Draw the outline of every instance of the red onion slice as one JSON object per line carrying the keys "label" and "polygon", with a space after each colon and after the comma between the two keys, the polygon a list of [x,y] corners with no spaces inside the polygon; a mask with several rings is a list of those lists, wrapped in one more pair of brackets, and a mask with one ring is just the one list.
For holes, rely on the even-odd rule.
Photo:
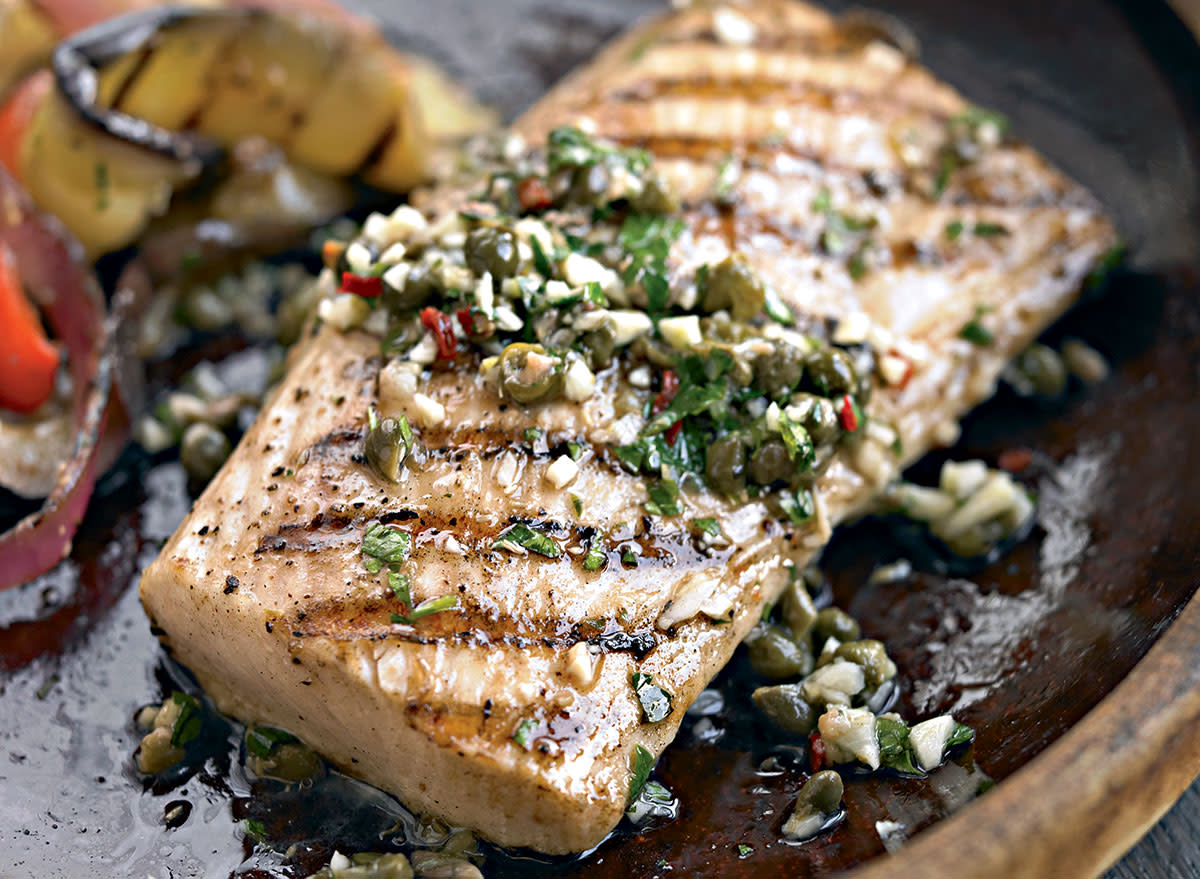
{"label": "red onion slice", "polygon": [[106,318],[103,296],[79,246],[58,222],[37,212],[21,188],[0,168],[0,243],[14,254],[23,284],[43,311],[67,352],[67,364],[73,380],[72,410],[76,436],[72,454],[61,469],[54,487],[40,509],[0,535],[0,589],[17,586],[51,569],[69,553],[74,535],[84,514],[98,475],[98,452],[109,406],[115,348],[115,322]]}

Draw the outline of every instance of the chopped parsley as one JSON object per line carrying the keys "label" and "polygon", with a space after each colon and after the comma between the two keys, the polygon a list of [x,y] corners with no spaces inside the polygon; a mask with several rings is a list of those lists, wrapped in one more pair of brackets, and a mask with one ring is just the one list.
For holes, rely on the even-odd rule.
{"label": "chopped parsley", "polygon": [[558,543],[551,537],[533,529],[522,523],[516,523],[502,532],[492,544],[492,548],[506,550],[523,554],[525,550],[550,558],[557,558],[562,554],[562,550]]}
{"label": "chopped parsley", "polygon": [[973,232],[976,236],[983,237],[988,237],[1005,236],[1010,234],[1008,228],[1002,225],[993,223],[982,222],[974,224]]}
{"label": "chopped parsley", "polygon": [[648,723],[656,723],[668,717],[672,710],[672,695],[656,684],[650,675],[637,672],[632,674],[631,682],[640,704],[644,721]]}
{"label": "chopped parsley", "polygon": [[526,443],[534,444],[543,437],[543,431],[540,429],[535,427],[533,428],[528,428],[523,431],[522,436]]}
{"label": "chopped parsley", "polygon": [[453,595],[447,595],[426,600],[411,610],[407,615],[396,613],[391,614],[391,622],[399,624],[413,624],[424,617],[454,609],[458,607],[458,598]]}
{"label": "chopped parsley", "polygon": [[569,496],[575,515],[578,516],[582,514],[583,510],[583,500],[577,495],[572,492]]}
{"label": "chopped parsley", "polygon": [[801,425],[793,421],[784,413],[780,413],[779,420],[779,432],[790,459],[794,461],[798,459],[800,464],[806,467],[811,466],[815,459],[815,453],[813,441],[805,428]]}
{"label": "chopped parsley", "polygon": [[945,744],[945,751],[970,742],[975,738],[975,733],[972,728],[964,724],[956,722],[954,729]]}
{"label": "chopped parsley", "polygon": [[622,271],[623,282],[629,287],[640,283],[647,295],[647,311],[652,315],[660,314],[666,310],[669,302],[669,286],[666,263],[671,245],[682,233],[687,225],[678,218],[667,218],[658,215],[630,214],[623,221],[618,237],[618,243],[631,257]]}
{"label": "chopped parsley", "polygon": [[669,479],[665,479],[648,487],[649,500],[645,504],[645,508],[650,515],[669,516],[675,516],[680,514],[681,510],[678,504],[679,490],[677,483]]}
{"label": "chopped parsley", "polygon": [[594,572],[603,568],[607,562],[607,558],[604,552],[600,550],[594,541],[589,547],[583,559],[582,564],[585,571]]}
{"label": "chopped parsley", "polygon": [[266,843],[266,830],[264,824],[260,821],[253,819],[243,819],[240,823],[246,835],[259,843]]}
{"label": "chopped parsley", "polygon": [[255,726],[247,729],[245,736],[245,742],[247,750],[250,754],[262,758],[269,758],[280,745],[298,742],[295,736],[282,730],[270,727]]}
{"label": "chopped parsley", "polygon": [[561,126],[548,133],[547,154],[548,170],[552,175],[564,169],[586,167],[606,163],[623,166],[637,175],[647,170],[650,164],[650,157],[645,151],[637,149],[626,149],[606,144],[589,136],[578,128]]}
{"label": "chopped parsley", "polygon": [[631,773],[628,800],[631,805],[641,794],[645,787],[655,762],[653,755],[641,745],[636,745],[634,751],[631,767]]}
{"label": "chopped parsley", "polygon": [[537,725],[536,721],[531,718],[524,718],[518,725],[511,737],[515,743],[526,750],[530,750],[532,746],[533,735]]}
{"label": "chopped parsley", "polygon": [[876,737],[879,745],[881,765],[898,773],[911,776],[924,776],[925,774],[915,762],[915,756],[909,740],[909,727],[901,721],[885,717],[876,717]]}
{"label": "chopped parsley", "polygon": [[383,567],[402,564],[408,557],[411,550],[411,536],[406,532],[374,521],[363,534],[362,552],[367,570],[373,574],[378,573]]}
{"label": "chopped parsley", "polygon": [[694,525],[701,533],[711,537],[717,537],[721,535],[721,530],[717,519],[710,517],[703,517],[692,520]]}
{"label": "chopped parsley", "polygon": [[575,442],[569,442],[566,444],[568,456],[574,461],[579,461],[583,454],[584,448],[582,444]]}
{"label": "chopped parsley", "polygon": [[962,234],[965,228],[964,223],[960,220],[955,220],[946,224],[944,231],[945,237],[952,242],[958,239]]}
{"label": "chopped parsley", "polygon": [[200,704],[196,698],[180,691],[174,691],[170,699],[180,708],[172,729],[170,744],[175,747],[185,747],[199,736],[203,728],[204,722],[204,717]]}
{"label": "chopped parsley", "polygon": [[736,847],[740,858],[745,858],[753,854],[754,850],[752,846],[745,844],[740,844]]}
{"label": "chopped parsley", "polygon": [[812,517],[815,511],[815,505],[812,493],[807,489],[801,489],[795,492],[784,490],[779,493],[779,503],[784,513],[793,524],[802,525],[808,522]]}
{"label": "chopped parsley", "polygon": [[388,586],[398,599],[406,606],[411,605],[411,597],[410,590],[411,584],[410,579],[407,575],[394,571],[389,570],[387,574]]}
{"label": "chopped parsley", "polygon": [[966,323],[959,332],[959,337],[975,345],[981,347],[989,345],[994,341],[994,335],[976,318]]}

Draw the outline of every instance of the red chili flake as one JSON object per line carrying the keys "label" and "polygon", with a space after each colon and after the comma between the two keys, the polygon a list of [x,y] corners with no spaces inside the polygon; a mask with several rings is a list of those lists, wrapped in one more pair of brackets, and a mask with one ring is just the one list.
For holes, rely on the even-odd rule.
{"label": "red chili flake", "polygon": [[426,307],[421,312],[420,316],[422,322],[434,336],[438,344],[438,360],[453,360],[457,354],[457,344],[454,334],[451,319],[448,315],[433,307]]}
{"label": "red chili flake", "polygon": [[1027,448],[1014,448],[1002,452],[998,457],[997,463],[999,468],[1014,474],[1022,472],[1029,468],[1033,460],[1033,451]]}
{"label": "red chili flake", "polygon": [[817,732],[810,734],[810,757],[812,765],[812,770],[814,773],[820,771],[826,760],[826,746],[821,735]]}
{"label": "red chili flake", "polygon": [[848,432],[853,432],[857,430],[859,426],[859,420],[851,395],[847,394],[843,397],[842,405],[839,414],[840,425]]}
{"label": "red chili flake", "polygon": [[474,331],[474,318],[469,308],[462,308],[457,310],[456,316],[465,333],[470,334]]}
{"label": "red chili flake", "polygon": [[895,349],[892,349],[888,351],[889,355],[905,360],[906,368],[903,377],[896,386],[898,389],[903,390],[907,387],[914,373],[914,366],[912,360]]}
{"label": "red chili flake", "polygon": [[658,414],[666,409],[678,391],[679,387],[679,380],[673,370],[664,370],[662,378],[662,388],[653,401],[651,413]]}
{"label": "red chili flake", "polygon": [[[680,382],[677,375],[671,370],[665,370],[662,377],[662,388],[653,401],[651,409],[651,414],[657,414],[665,410],[678,391]],[[664,432],[664,440],[669,446],[673,446],[682,428],[682,420],[676,422]]]}
{"label": "red chili flake", "polygon": [[381,277],[358,275],[351,272],[343,272],[341,282],[340,291],[355,294],[365,298],[371,299],[379,297],[383,290],[383,283]]}
{"label": "red chili flake", "polygon": [[552,206],[553,202],[552,194],[546,184],[540,177],[530,176],[519,182],[516,191],[522,212],[528,212],[544,210]]}

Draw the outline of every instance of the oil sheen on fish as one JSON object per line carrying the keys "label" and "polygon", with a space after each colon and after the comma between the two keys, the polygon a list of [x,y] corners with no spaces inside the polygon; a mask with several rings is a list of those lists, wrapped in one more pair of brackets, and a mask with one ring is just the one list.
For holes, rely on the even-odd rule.
{"label": "oil sheen on fish", "polygon": [[[289,372],[249,433],[141,580],[141,600],[173,656],[191,670],[224,713],[292,731],[342,769],[396,793],[409,805],[470,827],[498,843],[560,853],[586,850],[603,839],[625,811],[635,747],[657,755],[673,739],[686,707],[716,673],[787,581],[825,542],[833,525],[863,511],[879,488],[932,445],[952,438],[960,416],[991,394],[1002,366],[1068,307],[1116,238],[1093,198],[1026,146],[1000,138],[994,121],[889,45],[840,28],[831,16],[802,4],[767,2],[745,7],[683,9],[625,35],[533,108],[516,126],[531,145],[562,124],[648,149],[682,196],[684,229],[670,250],[669,271],[678,276],[738,251],[793,309],[833,329],[834,341],[872,345],[878,371],[867,414],[880,429],[838,449],[815,484],[815,510],[805,525],[793,525],[760,496],[737,504],[706,490],[681,493],[679,515],[647,516],[647,480],[622,468],[608,452],[624,429],[613,402],[631,379],[616,368],[598,371],[590,398],[523,405],[500,400],[475,366],[423,373],[420,398],[394,376],[371,333],[322,327],[293,352]],[[459,607],[409,624],[392,620],[396,602],[382,575],[364,568],[363,534],[379,523],[409,534],[411,603],[453,595]],[[370,407],[410,417],[428,454],[424,468],[395,483],[382,478],[362,457]],[[515,523],[531,523],[563,550],[554,557],[496,549],[495,540]],[[667,719],[647,723],[630,681],[640,670],[675,697]],[[529,438],[573,439],[578,473],[560,489],[545,478],[558,456]],[[602,571],[579,564],[590,534],[615,537]],[[699,541],[689,522],[719,521],[720,541]],[[847,251],[837,235],[867,235],[870,248]],[[966,149],[952,149],[956,126],[967,129]],[[426,204],[460,198],[444,189]]]}

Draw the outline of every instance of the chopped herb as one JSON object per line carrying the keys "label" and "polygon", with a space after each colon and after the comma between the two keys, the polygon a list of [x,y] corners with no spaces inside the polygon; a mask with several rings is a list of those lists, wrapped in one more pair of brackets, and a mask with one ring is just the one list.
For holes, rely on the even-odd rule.
{"label": "chopped herb", "polygon": [[425,617],[457,608],[458,600],[456,596],[448,595],[426,600],[414,608],[406,615],[392,613],[391,618],[391,623],[412,624]]}
{"label": "chopped herb", "polygon": [[904,775],[921,776],[926,774],[916,765],[909,737],[909,728],[903,722],[884,717],[876,717],[876,737],[879,745],[881,765]]}
{"label": "chopped herb", "polygon": [[807,523],[812,517],[815,511],[813,497],[810,491],[806,489],[801,489],[794,493],[786,490],[781,491],[779,495],[779,502],[782,509],[792,523],[799,525]]}
{"label": "chopped herb", "polygon": [[411,536],[406,532],[374,521],[364,532],[362,547],[362,553],[365,558],[365,566],[370,573],[377,573],[386,565],[395,565],[406,561],[411,549]]}
{"label": "chopped herb", "polygon": [[630,548],[625,548],[621,554],[621,560],[623,565],[637,567],[639,555]]}
{"label": "chopped herb", "polygon": [[577,495],[572,492],[569,496],[574,511],[577,517],[583,513],[583,500]]}
{"label": "chopped herb", "polygon": [[553,278],[554,274],[553,267],[549,259],[545,253],[539,239],[536,235],[530,237],[530,243],[533,254],[534,264],[538,272],[546,278]]}
{"label": "chopped herb", "polygon": [[994,337],[992,333],[982,325],[978,319],[973,319],[965,324],[959,333],[960,338],[964,339],[974,345],[982,347],[989,345],[994,341]]}
{"label": "chopped herb", "polygon": [[566,444],[568,456],[574,461],[579,461],[583,453],[583,447],[581,444],[574,442],[569,442]]}
{"label": "chopped herb", "polygon": [[955,220],[946,224],[945,229],[945,237],[952,242],[958,239],[961,235],[965,228],[964,223],[960,220]]}
{"label": "chopped herb", "polygon": [[536,721],[530,718],[525,718],[520,723],[514,732],[511,737],[514,742],[527,751],[532,747],[532,740],[534,731],[537,725]]}
{"label": "chopped herb", "polygon": [[1005,236],[1009,234],[1009,230],[1005,226],[992,223],[976,223],[973,228],[973,232],[976,236],[985,237]]}
{"label": "chopped herb", "polygon": [[648,489],[649,499],[644,506],[651,515],[670,516],[678,515],[681,511],[678,504],[679,490],[678,485],[673,480],[665,479],[657,483],[650,485]]}
{"label": "chopped herb", "polygon": [[851,257],[848,263],[848,272],[852,280],[860,280],[867,272],[866,254],[864,248],[859,248]]}
{"label": "chopped herb", "polygon": [[760,618],[763,623],[768,622],[774,609],[774,603],[768,602],[764,604]]}
{"label": "chopped herb", "polygon": [[558,558],[562,553],[562,549],[554,539],[549,536],[537,531],[522,523],[518,523],[511,526],[500,534],[492,545],[492,549],[503,549],[514,551],[528,550],[549,558]]}
{"label": "chopped herb", "polygon": [[970,742],[975,738],[975,731],[970,727],[964,724],[956,722],[955,726],[945,745],[945,751]]}
{"label": "chopped herb", "polygon": [[815,459],[814,444],[806,429],[801,425],[793,421],[784,413],[780,413],[779,420],[779,430],[781,438],[787,450],[790,460],[795,461],[799,458],[799,463],[805,467],[811,466]]}
{"label": "chopped herb", "polygon": [[964,126],[974,132],[986,124],[994,125],[1001,136],[1006,135],[1011,126],[1009,119],[997,111],[977,106],[972,106],[946,121],[948,126]]}
{"label": "chopped herb", "polygon": [[795,322],[795,318],[790,309],[783,301],[778,292],[773,286],[766,284],[764,290],[764,310],[767,315],[777,322],[785,326],[792,326]]}
{"label": "chopped herb", "polygon": [[411,605],[410,580],[408,576],[394,571],[388,571],[387,576],[389,588],[405,606]]}
{"label": "chopped herb", "polygon": [[170,744],[175,747],[185,747],[199,736],[204,724],[204,718],[199,701],[188,694],[175,690],[170,698],[180,708],[172,730]]}
{"label": "chopped herb", "polygon": [[240,823],[246,835],[258,842],[263,844],[266,840],[266,832],[265,827],[262,822],[254,819],[243,819]]}
{"label": "chopped herb", "polygon": [[623,221],[618,237],[618,244],[632,256],[622,273],[625,284],[630,287],[640,282],[647,295],[647,311],[652,314],[658,314],[666,310],[669,298],[669,284],[666,274],[666,261],[672,244],[682,233],[686,227],[683,221],[677,218],[671,219],[656,215],[630,214]]}
{"label": "chopped herb", "polygon": [[1098,288],[1104,281],[1109,273],[1121,263],[1126,253],[1126,247],[1123,242],[1119,242],[1103,254],[1096,266],[1089,273],[1085,280],[1085,289],[1092,290]]}
{"label": "chopped herb", "polygon": [[634,672],[631,679],[633,687],[640,704],[644,721],[650,723],[656,723],[668,717],[672,710],[672,695],[654,683],[650,675],[639,672]]}
{"label": "chopped herb", "polygon": [[752,854],[754,850],[752,846],[744,844],[738,844],[737,849],[740,858],[745,858]]}
{"label": "chopped herb", "polygon": [[583,567],[585,571],[593,572],[599,570],[604,567],[607,561],[607,557],[598,547],[594,541],[583,558]]}
{"label": "chopped herb", "polygon": [[536,428],[528,428],[523,431],[522,436],[527,443],[533,444],[542,438],[544,432],[540,429],[535,427]]}
{"label": "chopped herb", "polygon": [[717,519],[708,517],[694,519],[693,523],[699,531],[711,537],[715,537],[720,536],[721,530]]}
{"label": "chopped herb", "polygon": [[636,745],[632,760],[628,802],[631,803],[639,797],[645,786],[655,762],[653,755],[641,745]]}
{"label": "chopped herb", "polygon": [[722,379],[706,385],[689,385],[678,392],[665,409],[650,419],[640,433],[644,437],[662,433],[672,427],[674,423],[688,416],[695,415],[724,400],[727,393],[728,383]]}
{"label": "chopped herb", "polygon": [[585,167],[607,162],[623,165],[635,173],[645,171],[649,165],[649,155],[643,150],[618,148],[598,141],[577,128],[562,126],[551,131],[548,136],[547,158],[549,171],[552,175],[565,168]]}
{"label": "chopped herb", "polygon": [[950,150],[943,150],[940,155],[938,171],[934,182],[932,194],[934,199],[939,199],[945,192],[948,187],[952,174],[959,166],[960,162],[957,152]]}
{"label": "chopped herb", "polygon": [[261,758],[268,758],[281,745],[296,742],[296,737],[282,730],[270,727],[255,726],[247,729],[245,736],[245,742],[248,753]]}

